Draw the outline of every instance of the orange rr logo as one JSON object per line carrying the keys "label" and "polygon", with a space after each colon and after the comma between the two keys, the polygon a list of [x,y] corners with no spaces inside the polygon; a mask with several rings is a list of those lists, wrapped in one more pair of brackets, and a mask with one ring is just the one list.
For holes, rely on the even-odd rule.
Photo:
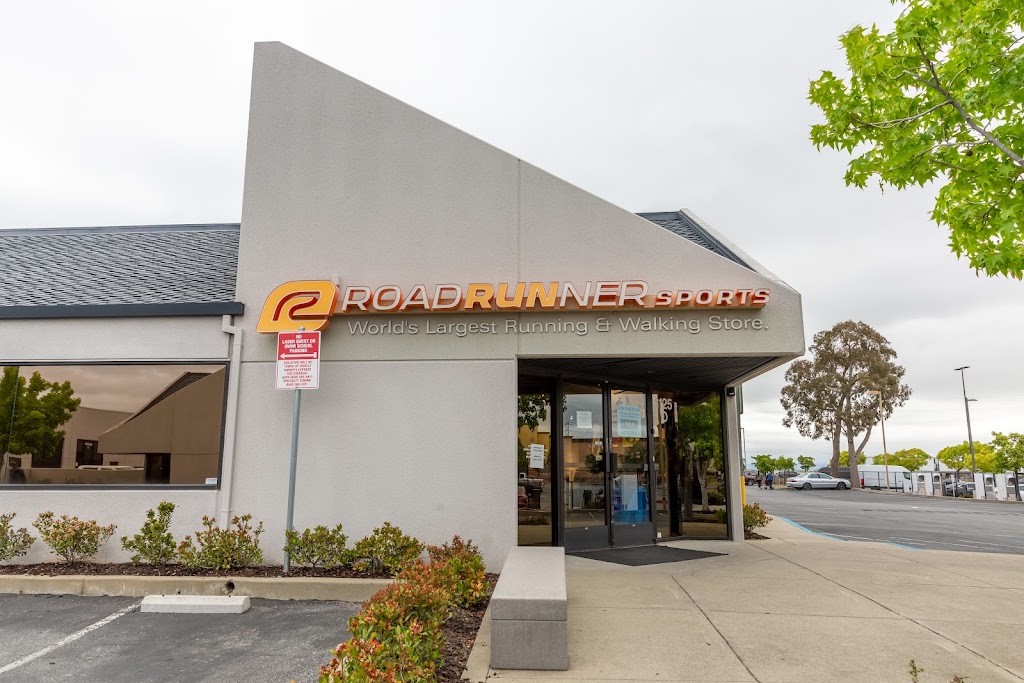
{"label": "orange rr logo", "polygon": [[339,294],[339,287],[330,281],[320,280],[301,280],[287,282],[277,287],[266,299],[257,327],[258,333],[274,333],[282,331],[296,331],[302,325],[309,331],[320,330],[327,327]]}

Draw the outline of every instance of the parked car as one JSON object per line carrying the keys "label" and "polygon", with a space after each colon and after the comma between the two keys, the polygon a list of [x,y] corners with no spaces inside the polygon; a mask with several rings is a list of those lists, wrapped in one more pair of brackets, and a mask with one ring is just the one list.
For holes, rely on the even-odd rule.
{"label": "parked car", "polygon": [[530,477],[525,473],[520,472],[518,477],[519,485],[527,488],[528,492],[533,489],[544,490],[544,484],[543,479]]}
{"label": "parked car", "polygon": [[744,475],[744,482],[746,486],[751,486],[757,483],[758,477],[758,473],[753,471],[747,471]]}
{"label": "parked car", "polygon": [[[955,495],[958,497],[965,497],[974,495],[976,488],[976,484],[973,482],[957,481],[956,486]],[[944,485],[944,493],[948,496],[953,496],[954,494],[953,482],[946,482]]]}
{"label": "parked car", "polygon": [[809,490],[815,488],[831,488],[839,490],[850,488],[851,484],[849,479],[836,478],[826,473],[818,472],[810,472],[797,476],[788,478],[785,485],[790,488]]}

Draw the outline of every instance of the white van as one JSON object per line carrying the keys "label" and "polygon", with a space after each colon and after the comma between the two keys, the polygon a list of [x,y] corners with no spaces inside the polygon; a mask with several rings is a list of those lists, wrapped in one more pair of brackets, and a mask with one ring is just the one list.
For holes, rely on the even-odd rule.
{"label": "white van", "polygon": [[[858,466],[858,474],[863,488],[886,489],[886,465],[874,465],[864,464]],[[904,482],[911,480],[911,472],[903,466],[888,465],[889,479],[889,489],[904,492]]]}

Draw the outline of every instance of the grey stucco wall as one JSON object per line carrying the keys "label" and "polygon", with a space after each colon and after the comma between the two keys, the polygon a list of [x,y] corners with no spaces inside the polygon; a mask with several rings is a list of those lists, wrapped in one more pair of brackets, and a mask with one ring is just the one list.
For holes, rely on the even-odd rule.
{"label": "grey stucco wall", "polygon": [[[296,490],[295,526],[301,528],[342,523],[352,543],[387,520],[426,542],[439,543],[457,533],[479,544],[490,567],[500,566],[508,549],[516,543],[516,474],[513,454],[516,419],[516,363],[509,361],[461,361],[323,362],[320,389],[303,391]],[[285,518],[293,391],[274,391],[274,364],[268,361],[243,363],[233,506],[234,513],[254,512],[267,524],[267,560],[280,561]]]}

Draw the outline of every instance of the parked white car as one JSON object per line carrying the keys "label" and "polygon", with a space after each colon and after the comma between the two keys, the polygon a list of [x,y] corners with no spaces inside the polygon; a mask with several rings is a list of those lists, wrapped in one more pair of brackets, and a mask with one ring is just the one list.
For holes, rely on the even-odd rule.
{"label": "parked white car", "polygon": [[830,488],[840,490],[848,489],[851,485],[850,480],[846,479],[832,477],[831,475],[820,472],[808,472],[798,476],[789,478],[786,481],[787,487],[791,488],[808,490],[818,488]]}

